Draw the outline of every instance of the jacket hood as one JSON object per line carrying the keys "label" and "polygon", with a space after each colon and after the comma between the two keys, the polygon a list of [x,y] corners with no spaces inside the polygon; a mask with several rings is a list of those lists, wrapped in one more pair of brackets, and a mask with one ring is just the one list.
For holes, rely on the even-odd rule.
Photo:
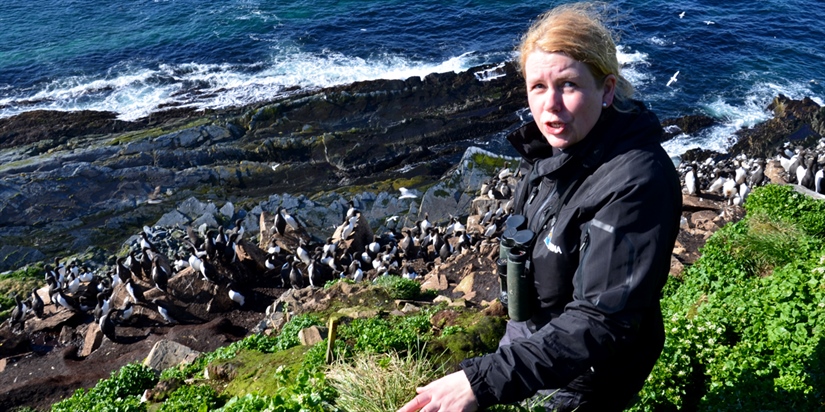
{"label": "jacket hood", "polygon": [[[579,158],[588,163],[592,161],[598,163],[601,157],[606,153],[613,153],[660,142],[662,134],[661,125],[656,115],[645,107],[642,102],[631,100],[631,111],[618,111],[612,106],[602,112],[602,114],[594,127],[583,140],[560,153],[559,157],[543,167],[545,174],[559,168],[573,158]],[[542,159],[553,157],[553,147],[548,144],[535,122],[531,121],[508,135],[507,139],[515,149],[528,163],[533,164]]]}

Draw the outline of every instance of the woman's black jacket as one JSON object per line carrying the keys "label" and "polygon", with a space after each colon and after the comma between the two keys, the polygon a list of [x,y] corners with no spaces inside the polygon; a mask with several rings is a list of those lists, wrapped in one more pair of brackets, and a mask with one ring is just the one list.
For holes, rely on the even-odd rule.
{"label": "woman's black jacket", "polygon": [[[626,387],[633,391],[639,391],[663,349],[664,333],[659,303],[661,290],[669,273],[672,250],[679,228],[682,201],[680,183],[672,161],[660,145],[661,127],[657,117],[640,103],[634,102],[634,111],[618,112],[612,107],[605,110],[593,130],[581,141],[563,151],[554,150],[547,143],[533,121],[507,137],[523,158],[520,166],[523,178],[514,192],[516,212],[527,216],[529,226],[537,235],[530,255],[535,287],[534,314],[528,325],[537,332],[530,337],[499,348],[496,353],[466,360],[461,364],[481,407],[525,399],[541,389],[568,388],[581,392],[600,391],[606,386]],[[570,185],[575,185],[568,194],[557,216],[551,216],[560,197]]]}

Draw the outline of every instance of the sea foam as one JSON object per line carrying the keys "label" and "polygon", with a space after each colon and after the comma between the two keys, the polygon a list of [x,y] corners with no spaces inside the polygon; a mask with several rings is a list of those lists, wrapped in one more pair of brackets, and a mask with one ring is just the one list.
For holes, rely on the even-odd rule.
{"label": "sea foam", "polygon": [[42,109],[69,111],[80,110],[103,110],[116,112],[121,120],[134,120],[166,107],[223,108],[270,100],[283,96],[286,90],[321,88],[374,79],[404,79],[416,76],[423,77],[431,73],[460,72],[474,66],[494,61],[501,56],[486,56],[472,52],[467,52],[440,62],[417,61],[403,56],[386,54],[365,58],[348,56],[341,53],[325,52],[321,54],[292,51],[274,56],[270,61],[244,65],[236,64],[203,64],[191,63],[175,65],[162,64],[154,68],[149,68],[126,65],[118,71],[111,70],[104,77],[84,76],[73,76],[45,83],[35,91],[0,98],[0,119],[31,110]]}

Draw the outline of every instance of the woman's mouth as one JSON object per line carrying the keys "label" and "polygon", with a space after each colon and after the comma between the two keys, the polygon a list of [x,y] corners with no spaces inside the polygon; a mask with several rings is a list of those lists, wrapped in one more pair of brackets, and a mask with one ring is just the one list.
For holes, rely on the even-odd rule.
{"label": "woman's mouth", "polygon": [[546,123],[545,124],[547,129],[549,133],[554,134],[559,134],[563,132],[566,124],[563,122],[548,122]]}

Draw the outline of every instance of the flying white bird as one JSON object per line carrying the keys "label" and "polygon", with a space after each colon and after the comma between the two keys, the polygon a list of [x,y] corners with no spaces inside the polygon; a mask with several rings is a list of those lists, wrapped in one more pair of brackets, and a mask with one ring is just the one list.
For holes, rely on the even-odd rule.
{"label": "flying white bird", "polygon": [[684,17],[685,13],[685,11],[684,11],[679,14],[679,18],[682,19]]}
{"label": "flying white bird", "polygon": [[705,21],[703,22],[707,25],[711,25],[716,23],[712,21],[711,21]]}
{"label": "flying white bird", "polygon": [[417,198],[418,196],[412,191],[404,187],[400,187],[399,190],[401,195],[400,195],[399,199]]}
{"label": "flying white bird", "polygon": [[679,75],[680,71],[677,70],[677,71],[669,80],[666,85],[668,87],[673,83],[677,81],[677,76]]}

